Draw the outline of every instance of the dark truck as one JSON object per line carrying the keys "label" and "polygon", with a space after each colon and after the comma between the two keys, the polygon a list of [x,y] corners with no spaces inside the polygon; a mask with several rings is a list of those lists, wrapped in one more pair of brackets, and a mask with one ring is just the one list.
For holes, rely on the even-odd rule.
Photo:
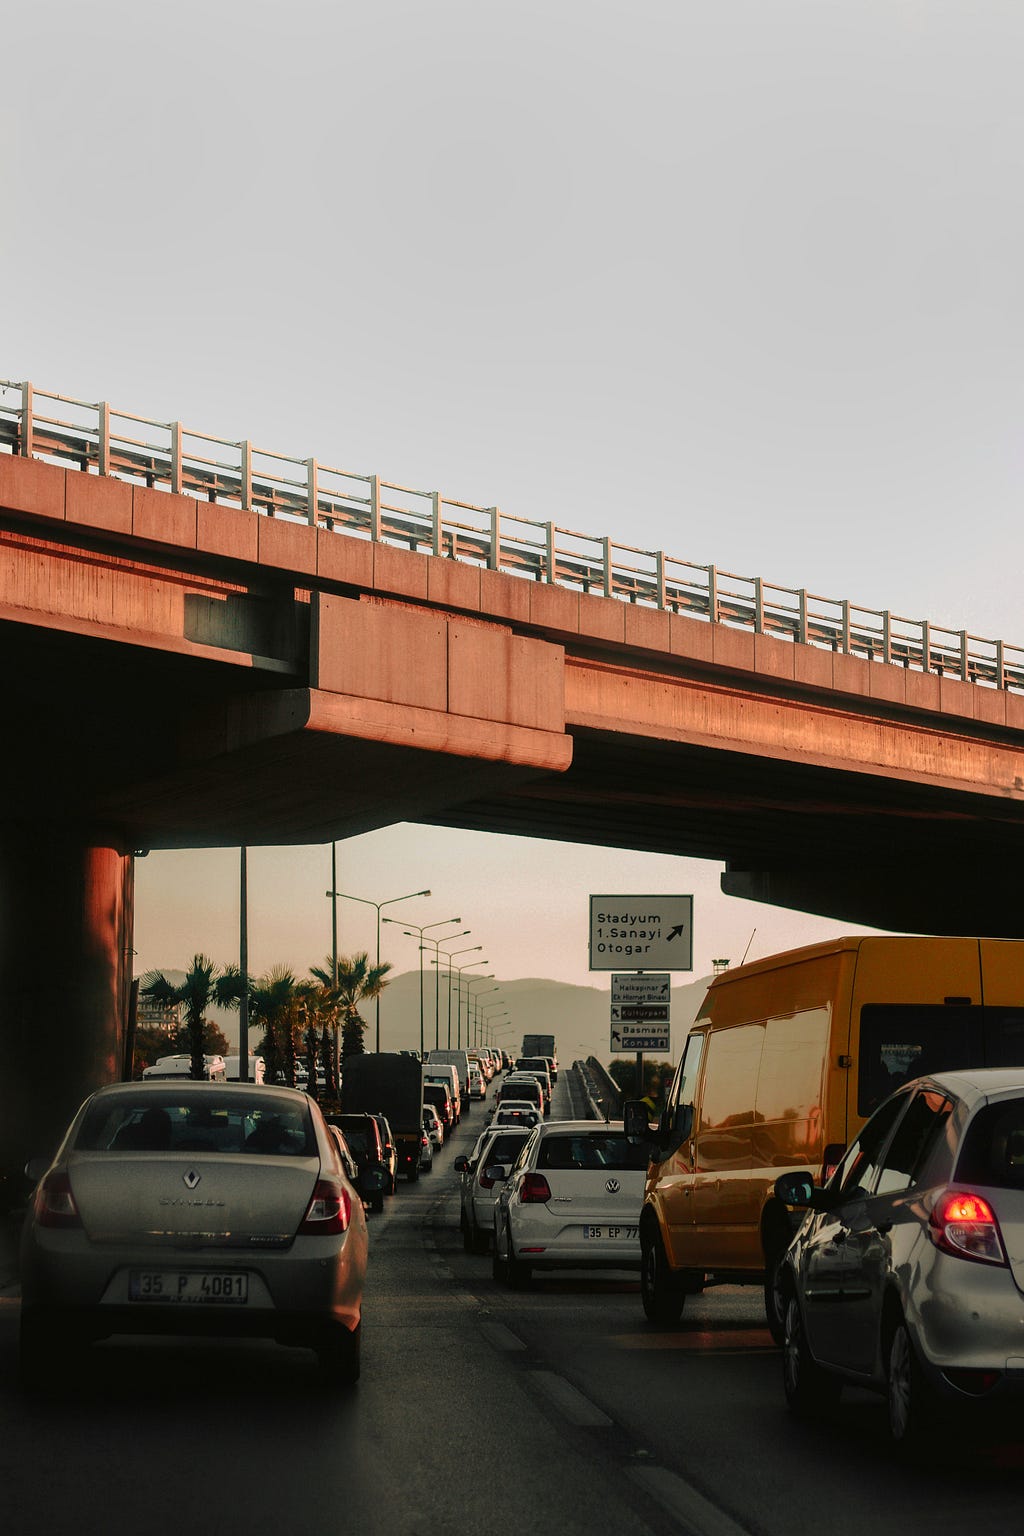
{"label": "dark truck", "polygon": [[419,1178],[422,1126],[422,1067],[417,1057],[399,1053],[365,1053],[344,1058],[341,1090],[342,1114],[380,1113],[386,1117],[394,1134],[398,1155],[398,1171],[405,1174],[410,1183]]}

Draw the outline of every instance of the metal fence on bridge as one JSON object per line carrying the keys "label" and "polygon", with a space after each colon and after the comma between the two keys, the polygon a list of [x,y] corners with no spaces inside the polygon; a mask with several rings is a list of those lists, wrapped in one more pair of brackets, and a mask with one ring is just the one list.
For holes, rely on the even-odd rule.
{"label": "metal fence on bridge", "polygon": [[193,496],[546,583],[713,622],[996,689],[1024,691],[1024,647],[775,583],[758,576],[745,576],[499,510],[384,481],[380,477],[283,454],[118,410],[103,402],[87,402],[41,390],[28,382],[0,381],[0,451],[78,466],[81,470]]}

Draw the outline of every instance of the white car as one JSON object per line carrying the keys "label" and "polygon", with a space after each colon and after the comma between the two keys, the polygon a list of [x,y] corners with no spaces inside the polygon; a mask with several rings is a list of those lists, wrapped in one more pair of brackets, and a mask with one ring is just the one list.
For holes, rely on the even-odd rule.
{"label": "white car", "polygon": [[493,1227],[493,1203],[498,1191],[489,1170],[494,1164],[506,1166],[515,1159],[529,1135],[528,1128],[512,1127],[488,1127],[480,1136],[470,1156],[456,1156],[454,1168],[461,1178],[461,1202],[460,1223],[465,1251],[485,1254],[489,1248]]}
{"label": "white car", "polygon": [[494,1208],[494,1277],[518,1289],[529,1285],[534,1270],[610,1268],[640,1270],[639,1220],[647,1169],[646,1150],[627,1142],[622,1122],[554,1121],[535,1127],[501,1187]]}
{"label": "white car", "polygon": [[492,1121],[493,1126],[519,1126],[532,1129],[541,1118],[541,1112],[535,1104],[526,1100],[509,1099],[500,1101]]}
{"label": "white car", "polygon": [[423,1128],[427,1133],[435,1150],[440,1150],[444,1142],[444,1127],[441,1119],[435,1107],[431,1104],[424,1104],[422,1110]]}

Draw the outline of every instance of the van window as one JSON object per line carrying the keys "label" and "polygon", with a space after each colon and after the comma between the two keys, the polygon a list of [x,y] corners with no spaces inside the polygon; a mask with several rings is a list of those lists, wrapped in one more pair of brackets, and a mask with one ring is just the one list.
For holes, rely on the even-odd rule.
{"label": "van window", "polygon": [[750,1166],[751,1157],[751,1133],[754,1119],[756,1087],[764,1032],[763,1024],[751,1024],[715,1031],[710,1037],[704,1075],[704,1083],[700,1107],[699,1154],[701,1167],[726,1169]]}
{"label": "van window", "polygon": [[822,1080],[828,1053],[830,1010],[824,1006],[766,1020],[756,1098],[755,1162],[759,1165],[789,1166],[820,1162],[823,1136],[821,1109]]}
{"label": "van window", "polygon": [[689,1035],[670,1093],[670,1103],[673,1107],[680,1104],[688,1105],[693,1103],[699,1065],[706,1037],[703,1033]]}
{"label": "van window", "polygon": [[858,1096],[858,1113],[867,1115],[896,1088],[915,1077],[969,1066],[1024,1066],[1024,1007],[971,1007],[944,1005],[904,1005],[868,1004],[861,1009]]}

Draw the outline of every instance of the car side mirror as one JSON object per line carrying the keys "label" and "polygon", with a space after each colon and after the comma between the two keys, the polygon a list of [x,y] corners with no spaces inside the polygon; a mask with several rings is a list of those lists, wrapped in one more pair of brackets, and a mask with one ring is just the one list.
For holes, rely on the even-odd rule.
{"label": "car side mirror", "polygon": [[27,1162],[24,1169],[25,1176],[34,1185],[39,1183],[50,1165],[50,1159],[44,1156],[35,1156]]}
{"label": "car side mirror", "polygon": [[453,1168],[455,1172],[462,1173],[468,1171],[469,1167],[469,1159],[465,1154],[459,1154],[454,1160]]}
{"label": "car side mirror", "polygon": [[808,1171],[782,1174],[775,1180],[774,1189],[775,1197],[788,1206],[802,1208],[810,1208],[814,1197],[815,1187],[812,1175]]}

